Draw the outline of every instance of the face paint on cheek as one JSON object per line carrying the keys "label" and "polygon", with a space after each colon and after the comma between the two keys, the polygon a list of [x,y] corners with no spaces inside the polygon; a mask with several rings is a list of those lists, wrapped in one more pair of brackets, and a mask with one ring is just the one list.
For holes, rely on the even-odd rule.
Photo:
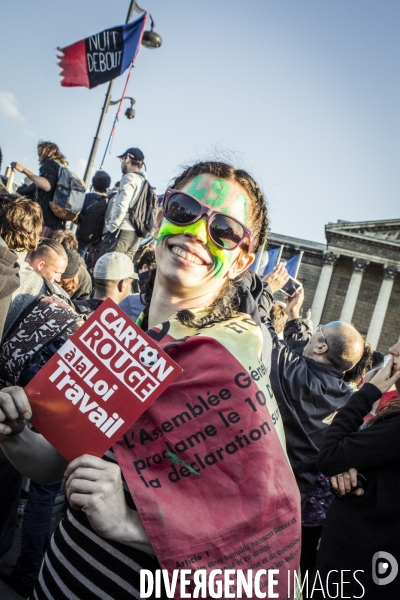
{"label": "face paint on cheek", "polygon": [[156,243],[157,244],[165,238],[171,235],[175,235],[188,233],[202,241],[206,244],[208,239],[206,222],[203,220],[196,221],[195,223],[182,225],[177,225],[170,222],[166,219],[163,219],[157,238]]}
{"label": "face paint on cheek", "polygon": [[[190,225],[179,226],[171,223],[168,220],[164,219],[161,224],[156,242],[157,246],[162,240],[171,235],[183,234],[186,232],[190,233],[195,236],[200,234],[200,227],[207,227],[204,221],[199,221]],[[214,277],[222,277],[233,261],[234,252],[227,251],[215,245],[207,236],[207,244],[212,255],[214,266]]]}
{"label": "face paint on cheek", "polygon": [[233,261],[234,256],[235,252],[228,251],[218,247],[211,242],[209,245],[210,250],[213,256],[214,266],[214,275],[216,278],[221,277],[225,274],[227,270]]}
{"label": "face paint on cheek", "polygon": [[157,238],[156,243],[157,244],[162,241],[166,237],[172,235],[182,234],[188,227],[179,226],[172,223],[165,219],[163,219],[158,234]]}

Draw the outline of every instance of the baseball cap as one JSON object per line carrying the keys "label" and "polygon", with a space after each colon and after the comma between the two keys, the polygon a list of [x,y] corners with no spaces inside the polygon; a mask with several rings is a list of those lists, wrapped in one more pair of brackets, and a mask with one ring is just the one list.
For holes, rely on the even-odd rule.
{"label": "baseball cap", "polygon": [[145,158],[144,155],[140,149],[132,147],[133,148],[128,148],[124,153],[117,157],[121,158],[125,156],[128,156],[134,160],[134,161],[143,162]]}
{"label": "baseball cap", "polygon": [[79,255],[75,252],[69,249],[65,249],[68,259],[68,263],[66,269],[62,275],[61,274],[61,279],[68,279],[72,278],[77,274],[79,267]]}
{"label": "baseball cap", "polygon": [[133,262],[129,257],[124,254],[116,252],[111,252],[103,255],[96,263],[93,274],[94,279],[111,280],[119,281],[128,278],[137,279],[138,277],[134,270]]}

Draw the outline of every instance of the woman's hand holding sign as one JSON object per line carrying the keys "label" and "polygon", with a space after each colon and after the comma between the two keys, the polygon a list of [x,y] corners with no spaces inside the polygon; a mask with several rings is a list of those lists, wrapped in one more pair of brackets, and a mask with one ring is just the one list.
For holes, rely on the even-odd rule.
{"label": "woman's hand holding sign", "polygon": [[131,546],[152,555],[154,552],[137,511],[130,509],[126,503],[120,469],[117,464],[110,463],[100,458],[88,455],[84,455],[70,462],[64,474],[67,478],[66,487],[66,495],[73,509],[84,511],[92,527],[99,536]]}

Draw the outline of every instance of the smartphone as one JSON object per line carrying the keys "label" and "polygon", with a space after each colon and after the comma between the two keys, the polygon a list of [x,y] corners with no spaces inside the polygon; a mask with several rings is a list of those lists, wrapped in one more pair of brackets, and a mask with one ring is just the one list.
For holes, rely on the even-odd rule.
{"label": "smartphone", "polygon": [[291,297],[304,286],[297,280],[290,276],[289,275],[289,279],[285,285],[280,290],[288,296]]}
{"label": "smartphone", "polygon": [[346,494],[342,495],[337,488],[335,488],[331,485],[330,487],[332,492],[335,496],[339,498],[343,498],[361,488],[361,489],[365,489],[367,482],[367,480],[365,476],[360,473],[358,473],[357,478],[357,486],[352,488],[350,492],[346,492]]}

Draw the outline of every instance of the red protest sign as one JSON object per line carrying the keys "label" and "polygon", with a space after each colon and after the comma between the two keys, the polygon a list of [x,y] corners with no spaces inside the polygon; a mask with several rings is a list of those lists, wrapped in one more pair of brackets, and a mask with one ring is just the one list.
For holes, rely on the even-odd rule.
{"label": "red protest sign", "polygon": [[33,411],[32,424],[68,461],[86,453],[100,457],[156,399],[181,372],[181,368],[111,300],[107,299],[86,322],[58,351],[25,388]]}

